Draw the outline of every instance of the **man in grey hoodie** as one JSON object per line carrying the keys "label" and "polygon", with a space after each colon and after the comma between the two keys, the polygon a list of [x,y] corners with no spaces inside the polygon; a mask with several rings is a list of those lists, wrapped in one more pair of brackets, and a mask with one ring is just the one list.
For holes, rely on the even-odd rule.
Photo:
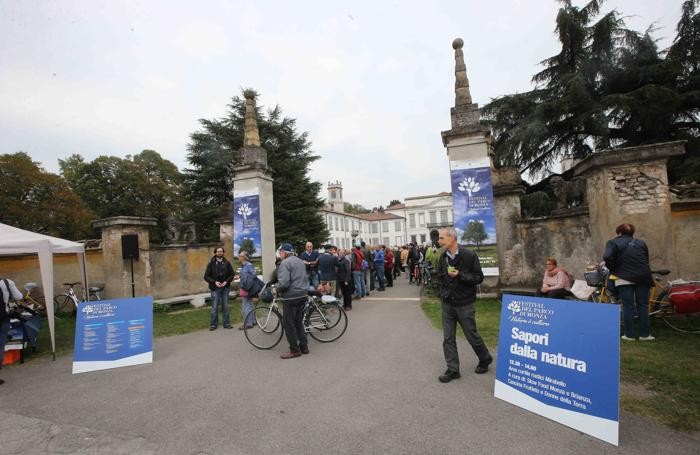
{"label": "man in grey hoodie", "polygon": [[290,351],[280,356],[283,359],[290,359],[309,353],[308,344],[303,322],[304,305],[308,295],[308,276],[304,262],[296,256],[292,245],[288,243],[282,243],[279,252],[281,262],[277,271],[277,290],[283,299],[283,320],[286,334],[290,347]]}

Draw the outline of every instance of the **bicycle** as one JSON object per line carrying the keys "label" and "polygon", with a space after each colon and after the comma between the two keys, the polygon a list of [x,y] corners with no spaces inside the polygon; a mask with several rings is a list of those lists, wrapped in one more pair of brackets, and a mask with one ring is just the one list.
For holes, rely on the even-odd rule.
{"label": "bicycle", "polygon": [[[81,283],[79,282],[68,282],[62,284],[68,287],[68,291],[64,293],[59,294],[54,297],[54,309],[55,313],[66,314],[75,314],[76,311],[79,304],[85,301],[85,293],[83,290],[83,300],[79,299],[73,287]],[[97,285],[89,288],[88,293],[88,297],[89,301],[97,301],[101,300],[101,293],[104,288],[104,285]]]}
{"label": "bicycle", "polygon": [[422,278],[422,283],[424,288],[433,289],[432,266],[430,263],[425,263],[422,268],[421,274]]}
{"label": "bicycle", "polygon": [[422,281],[421,266],[419,263],[417,263],[413,265],[412,272],[412,279],[413,277],[412,283],[418,285],[420,285]]}
{"label": "bicycle", "polygon": [[39,315],[45,315],[46,313],[45,299],[42,297],[36,297],[32,295],[32,291],[39,288],[38,284],[31,282],[27,282],[29,283],[25,283],[24,288],[26,292],[23,297],[21,301],[17,302],[18,305],[25,309],[31,310]]}
{"label": "bicycle", "polygon": [[[345,333],[348,323],[347,315],[340,305],[339,299],[331,298],[334,302],[326,301],[319,294],[315,293],[307,296],[304,304],[303,319],[305,330],[313,339],[325,343],[337,340]],[[284,334],[284,328],[281,309],[279,303],[286,300],[280,297],[275,297],[270,305],[257,305],[244,319],[244,332],[247,340],[256,348],[266,350],[274,348],[281,340]]]}

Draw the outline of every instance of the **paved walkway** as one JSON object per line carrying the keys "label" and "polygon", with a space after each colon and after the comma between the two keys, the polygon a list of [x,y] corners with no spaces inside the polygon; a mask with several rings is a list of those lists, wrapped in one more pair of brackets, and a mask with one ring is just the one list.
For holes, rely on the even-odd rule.
{"label": "paved walkway", "polygon": [[239,331],[205,331],[155,340],[154,364],[71,376],[71,358],[63,357],[54,362],[45,358],[2,371],[7,382],[0,388],[0,454],[90,453],[159,454],[325,454],[329,453],[422,454],[511,454],[634,454],[647,453],[700,454],[700,441],[627,413],[622,413],[621,446],[617,448],[493,398],[494,372],[479,376],[472,373],[476,359],[462,339],[463,378],[443,385],[436,378],[444,369],[440,332],[433,328],[418,307],[418,289],[399,278],[398,286],[355,303],[347,334],[330,345],[310,341],[311,354],[298,359],[279,360],[283,345],[270,352],[254,350]]}

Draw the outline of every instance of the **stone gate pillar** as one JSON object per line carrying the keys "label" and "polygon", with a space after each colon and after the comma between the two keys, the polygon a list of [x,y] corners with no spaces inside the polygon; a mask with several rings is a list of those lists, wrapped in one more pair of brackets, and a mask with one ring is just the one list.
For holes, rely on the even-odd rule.
{"label": "stone gate pillar", "polygon": [[[233,188],[234,205],[238,195],[245,196],[257,195],[259,203],[259,224],[261,247],[262,273],[267,281],[275,268],[275,225],[273,199],[273,181],[267,159],[267,152],[261,145],[255,107],[255,93],[251,90],[246,90],[244,94],[246,101],[244,136],[244,146],[239,150],[240,156],[240,164],[234,168],[235,174]],[[242,233],[236,232],[236,224],[234,222],[232,236],[234,244]]]}
{"label": "stone gate pillar", "polygon": [[135,296],[142,296],[152,295],[152,273],[149,250],[149,233],[148,228],[157,224],[156,218],[151,218],[124,216],[118,216],[97,220],[92,223],[93,228],[100,228],[102,232],[102,248],[105,282],[104,297],[109,298],[132,297],[131,274],[131,260],[122,258],[122,235],[136,234],[138,238],[139,259],[134,261]]}
{"label": "stone gate pillar", "polygon": [[675,262],[671,224],[671,196],[669,191],[666,162],[670,157],[685,154],[685,141],[677,141],[635,147],[607,150],[590,156],[578,164],[574,170],[576,176],[583,176],[586,180],[586,187],[591,227],[592,246],[602,260],[605,244],[607,240],[616,236],[615,228],[622,223],[630,223],[636,226],[635,236],[644,239],[648,245],[652,268],[661,268],[670,267]]}

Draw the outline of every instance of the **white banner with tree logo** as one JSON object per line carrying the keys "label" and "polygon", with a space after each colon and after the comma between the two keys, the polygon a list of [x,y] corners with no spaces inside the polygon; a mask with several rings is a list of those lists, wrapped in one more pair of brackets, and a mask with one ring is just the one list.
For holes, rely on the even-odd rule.
{"label": "white banner with tree logo", "polygon": [[257,189],[249,190],[234,191],[233,212],[233,242],[234,256],[238,255],[240,250],[247,251],[250,257],[260,257],[262,253],[260,222],[260,210],[259,193]]}
{"label": "white banner with tree logo", "polygon": [[488,158],[478,160],[460,161],[451,161],[451,179],[453,202],[453,212],[454,226],[458,236],[459,243],[472,249],[478,254],[484,275],[489,276],[499,276],[497,248],[496,222],[494,209],[491,171]]}

